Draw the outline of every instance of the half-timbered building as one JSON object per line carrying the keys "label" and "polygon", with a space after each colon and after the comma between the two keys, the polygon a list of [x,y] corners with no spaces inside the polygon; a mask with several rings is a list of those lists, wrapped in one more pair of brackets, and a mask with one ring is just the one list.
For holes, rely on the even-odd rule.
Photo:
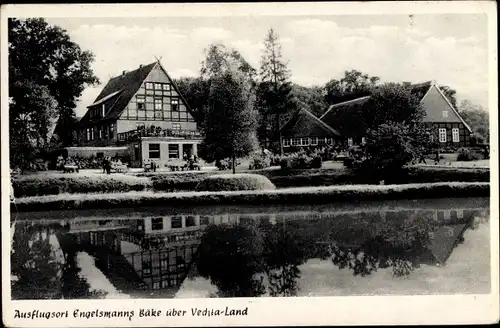
{"label": "half-timbered building", "polygon": [[142,65],[138,68],[129,72],[124,71],[121,75],[111,78],[92,104],[88,106],[88,110],[79,122],[78,137],[78,146],[95,147],[127,146],[132,164],[140,165],[144,160],[151,160],[161,166],[172,160],[181,159],[185,156],[197,155],[198,145],[201,141],[201,136],[199,132],[190,107],[167,72],[159,62],[155,62],[148,65]]}

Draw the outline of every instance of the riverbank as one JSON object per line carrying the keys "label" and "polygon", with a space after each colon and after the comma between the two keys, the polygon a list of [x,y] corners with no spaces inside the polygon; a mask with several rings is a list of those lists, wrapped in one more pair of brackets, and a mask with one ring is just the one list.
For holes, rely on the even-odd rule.
{"label": "riverbank", "polygon": [[219,206],[230,205],[255,205],[298,204],[325,204],[346,201],[414,199],[433,198],[490,197],[490,184],[486,182],[452,182],[445,183],[406,184],[402,185],[351,185],[320,187],[312,187],[292,188],[264,191],[201,192],[182,192],[174,193],[145,191],[120,193],[92,194],[68,194],[28,197],[16,199],[16,205],[11,204],[11,211],[27,212],[34,211],[51,211],[72,209],[94,209],[127,208],[154,206],[204,206],[215,205]]}

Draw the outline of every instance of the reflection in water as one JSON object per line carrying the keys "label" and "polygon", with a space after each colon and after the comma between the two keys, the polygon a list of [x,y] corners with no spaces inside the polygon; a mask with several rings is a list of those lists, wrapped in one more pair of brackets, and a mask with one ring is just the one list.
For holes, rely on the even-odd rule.
{"label": "reflection in water", "polygon": [[422,267],[444,266],[455,248],[464,241],[464,232],[485,225],[489,219],[487,208],[449,209],[436,209],[364,210],[338,211],[332,207],[329,211],[301,212],[299,208],[272,214],[244,214],[151,216],[143,217],[139,214],[134,218],[113,218],[111,211],[106,219],[88,218],[76,218],[53,222],[17,222],[12,257],[12,295],[13,299],[48,298],[106,298],[107,292],[94,288],[92,278],[85,279],[76,260],[77,254],[84,252],[95,258],[95,266],[103,272],[116,291],[136,297],[174,297],[182,285],[201,278],[207,279],[216,289],[212,297],[299,296],[303,265],[315,259],[330,261],[332,267],[351,271],[354,276],[367,277],[382,269],[392,270],[393,279],[410,279],[415,270],[427,270]]}

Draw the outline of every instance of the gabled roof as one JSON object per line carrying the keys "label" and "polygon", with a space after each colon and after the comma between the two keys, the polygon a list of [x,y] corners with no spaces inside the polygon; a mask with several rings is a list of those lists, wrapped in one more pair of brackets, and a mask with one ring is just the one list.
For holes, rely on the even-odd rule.
{"label": "gabled roof", "polygon": [[[435,87],[444,99],[448,105],[457,116],[467,129],[471,132],[471,129],[441,90],[433,81],[427,81],[421,83],[413,84],[409,85],[410,91],[413,94],[422,102],[423,100],[432,88]],[[331,105],[328,109],[320,118],[323,121],[328,124],[334,121],[334,117],[336,113],[336,109],[349,109],[360,108],[357,106],[361,106],[369,100],[371,96],[364,96],[351,100]]]}
{"label": "gabled roof", "polygon": [[363,104],[371,97],[369,96],[364,96],[362,97],[347,101],[331,105],[328,109],[320,118],[320,120],[321,120],[329,114],[333,109],[346,106],[354,106]]}
{"label": "gabled roof", "polygon": [[282,136],[287,137],[307,137],[305,136],[327,137],[340,136],[340,134],[334,129],[316,117],[316,116],[305,109],[301,109],[283,126],[282,131]]}
{"label": "gabled roof", "polygon": [[[97,97],[92,105],[88,106],[88,108],[105,103],[109,109],[105,117],[100,120],[112,118],[114,119],[118,118],[121,113],[130,101],[148,75],[158,62],[155,62],[148,65],[142,66],[137,69],[115,77],[111,78]],[[80,124],[84,124],[88,123],[90,119],[89,115],[89,111],[80,119]]]}

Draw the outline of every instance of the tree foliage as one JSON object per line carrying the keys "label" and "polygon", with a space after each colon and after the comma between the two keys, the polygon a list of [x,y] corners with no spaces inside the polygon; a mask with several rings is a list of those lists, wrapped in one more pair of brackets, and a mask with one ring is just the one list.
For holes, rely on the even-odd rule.
{"label": "tree foliage", "polygon": [[459,112],[462,117],[468,124],[471,128],[478,142],[483,143],[488,143],[490,138],[489,123],[489,112],[481,106],[473,103],[469,100],[464,100],[460,103]]}
{"label": "tree foliage", "polygon": [[208,102],[210,90],[210,84],[209,80],[204,79],[200,77],[192,78],[194,77],[183,77],[175,81],[181,93],[185,98],[187,102],[193,110],[193,117],[197,123],[200,128],[202,128],[204,123]]}
{"label": "tree foliage", "polygon": [[210,79],[210,89],[208,105],[208,109],[205,118],[205,122],[202,128],[204,139],[201,146],[202,153],[200,155],[209,161],[220,160],[227,158],[232,159],[233,165],[233,174],[235,170],[235,159],[249,155],[256,148],[257,144],[256,132],[257,124],[257,114],[254,108],[254,94],[252,84],[244,74],[238,71],[230,70],[223,73],[215,75]]}
{"label": "tree foliage", "polygon": [[41,154],[48,149],[50,142],[50,132],[54,127],[55,121],[57,117],[56,107],[57,103],[54,98],[50,95],[49,89],[45,86],[41,86],[29,80],[22,80],[11,83],[14,89],[10,90],[13,99],[9,105],[9,122],[10,166],[23,170],[28,168],[30,163]]}
{"label": "tree foliage", "polygon": [[[295,108],[291,92],[292,90],[292,85],[290,81],[290,72],[285,61],[284,61],[278,34],[272,29],[270,29],[264,41],[264,50],[261,58],[260,77],[260,83],[257,95],[261,129],[259,131],[259,137],[267,148],[270,141],[273,142],[273,148],[279,149],[282,154],[284,149],[281,149],[281,128],[285,120],[282,118],[288,113],[293,113]],[[272,122],[269,128],[269,121]]]}
{"label": "tree foliage", "polygon": [[[31,18],[25,20],[9,19],[8,24],[9,68],[9,96],[13,98],[15,103],[22,103],[22,99],[25,95],[27,85],[45,87],[49,94],[57,103],[58,124],[59,128],[57,132],[63,145],[68,145],[72,143],[75,118],[76,101],[81,95],[85,87],[99,83],[90,66],[95,56],[89,51],[82,50],[79,45],[72,41],[66,31],[57,26],[51,26],[43,18]],[[37,111],[39,109],[35,107],[25,110]]]}
{"label": "tree foliage", "polygon": [[368,75],[356,70],[344,71],[344,76],[339,80],[333,79],[326,83],[324,89],[325,99],[327,103],[334,104],[350,100],[370,94],[377,85],[379,78],[375,76],[371,77]]}

